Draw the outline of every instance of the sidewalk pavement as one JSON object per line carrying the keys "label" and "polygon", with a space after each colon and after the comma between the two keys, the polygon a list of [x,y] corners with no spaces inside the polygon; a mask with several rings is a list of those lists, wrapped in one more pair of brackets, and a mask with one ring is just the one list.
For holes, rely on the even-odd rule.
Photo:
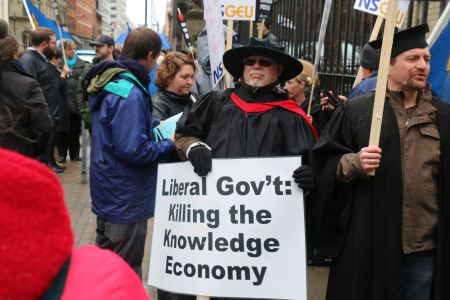
{"label": "sidewalk pavement", "polygon": [[[72,227],[75,235],[75,247],[78,247],[90,244],[95,244],[96,217],[91,210],[91,203],[89,185],[89,179],[87,184],[81,184],[81,162],[73,162],[69,161],[65,164],[66,168],[64,173],[58,175],[64,190],[66,204],[70,214]],[[328,268],[320,267],[308,267],[308,300],[320,300],[325,299],[326,284],[328,276]],[[157,299],[156,294],[156,289],[148,286],[147,284],[151,244],[151,240],[153,229],[153,218],[148,222],[148,230],[143,265],[143,280],[145,288],[152,299]]]}
{"label": "sidewalk pavement", "polygon": [[[73,162],[69,161],[65,164],[66,168],[65,173],[57,174],[63,187],[65,196],[66,204],[70,214],[72,228],[75,235],[75,247],[79,247],[90,244],[95,244],[96,232],[95,234],[96,224],[96,217],[91,210],[91,203],[89,185],[89,179],[87,184],[81,184],[81,162]],[[152,233],[153,229],[153,219],[150,219],[148,225],[148,232],[146,240],[146,244],[143,265],[143,277],[144,287],[152,299],[157,299],[156,294],[156,289],[148,286],[147,283],[148,275]]]}

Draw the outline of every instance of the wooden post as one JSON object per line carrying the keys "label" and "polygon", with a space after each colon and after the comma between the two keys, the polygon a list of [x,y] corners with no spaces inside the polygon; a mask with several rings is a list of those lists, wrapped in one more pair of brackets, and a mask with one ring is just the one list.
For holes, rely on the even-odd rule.
{"label": "wooden post", "polygon": [[[378,146],[379,142],[385,99],[390,61],[392,49],[393,40],[395,25],[395,21],[399,0],[390,0],[388,7],[388,13],[386,19],[380,56],[379,70],[376,87],[370,134],[369,142],[369,146]],[[372,171],[367,174],[374,177],[375,171]]]}
{"label": "wooden post", "polygon": [[260,23],[260,25],[258,29],[258,38],[261,38],[259,39],[263,38],[263,28],[265,20],[266,19],[262,19]]}
{"label": "wooden post", "polygon": [[[232,48],[233,29],[233,20],[228,20],[227,23],[227,30],[226,47],[226,51]],[[227,70],[225,73],[225,88],[229,88],[231,86],[230,81],[231,81],[231,77]]]}
{"label": "wooden post", "polygon": [[67,61],[65,53],[64,44],[63,46],[63,41],[62,32],[60,24],[57,24],[58,29],[60,37],[60,42],[62,53],[64,64],[65,65],[67,65]]}
{"label": "wooden post", "polygon": [[[384,19],[382,16],[378,16],[375,23],[371,34],[369,40],[369,42],[375,40],[378,36],[380,29]],[[362,67],[360,66],[356,77],[354,82],[353,87],[354,87],[361,82],[363,74],[362,71]]]}

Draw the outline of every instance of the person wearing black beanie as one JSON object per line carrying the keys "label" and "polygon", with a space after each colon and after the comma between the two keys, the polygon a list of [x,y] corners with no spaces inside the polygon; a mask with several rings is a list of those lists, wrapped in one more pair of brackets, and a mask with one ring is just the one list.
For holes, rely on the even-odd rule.
{"label": "person wearing black beanie", "polygon": [[[316,180],[322,185],[313,204],[314,235],[319,251],[334,258],[328,281],[327,299],[450,299],[450,210],[448,203],[450,196],[450,105],[431,94],[431,89],[427,79],[430,72],[430,53],[425,37],[428,30],[427,23],[394,33],[391,58],[388,68],[385,102],[382,116],[373,115],[375,93],[373,91],[345,103],[336,110],[313,150],[313,169]],[[381,130],[378,145],[368,145],[371,125],[374,118],[382,118]],[[369,43],[375,49],[381,48],[382,40]],[[375,170],[373,177],[366,174]]]}

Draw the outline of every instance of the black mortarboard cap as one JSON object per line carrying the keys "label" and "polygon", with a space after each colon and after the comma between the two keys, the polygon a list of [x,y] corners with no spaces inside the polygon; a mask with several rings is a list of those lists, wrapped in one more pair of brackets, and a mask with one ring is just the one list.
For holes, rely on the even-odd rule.
{"label": "black mortarboard cap", "polygon": [[[391,54],[391,58],[395,57],[401,53],[408,50],[418,48],[424,48],[428,46],[425,37],[426,33],[430,31],[427,23],[424,23],[398,32],[394,34],[392,50]],[[368,43],[375,49],[380,49],[382,44],[382,38]]]}
{"label": "black mortarboard cap", "polygon": [[370,44],[366,44],[363,48],[361,55],[361,60],[360,62],[361,66],[367,69],[374,71],[374,70],[378,70],[380,57],[380,48],[378,49],[373,48]]}

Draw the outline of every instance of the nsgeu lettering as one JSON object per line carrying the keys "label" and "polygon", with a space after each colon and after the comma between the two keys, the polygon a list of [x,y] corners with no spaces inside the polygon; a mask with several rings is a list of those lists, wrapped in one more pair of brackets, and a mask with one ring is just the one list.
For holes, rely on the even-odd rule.
{"label": "nsgeu lettering", "polygon": [[183,264],[179,262],[173,262],[173,257],[167,255],[165,273],[177,276],[194,277],[207,279],[212,278],[217,280],[221,280],[225,279],[230,280],[244,280],[248,281],[252,280],[252,285],[259,286],[263,281],[268,266],[263,266],[259,267],[255,266],[225,266],[217,265],[211,266],[207,264],[197,264],[187,263]]}

